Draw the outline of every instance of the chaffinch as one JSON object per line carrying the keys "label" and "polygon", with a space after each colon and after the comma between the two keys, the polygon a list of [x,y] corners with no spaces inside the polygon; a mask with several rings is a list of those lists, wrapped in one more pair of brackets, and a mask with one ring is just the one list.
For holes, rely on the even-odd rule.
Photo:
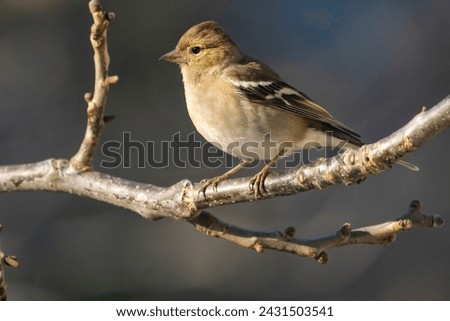
{"label": "chaffinch", "polygon": [[[288,155],[294,151],[314,147],[346,145],[347,149],[363,145],[359,135],[334,117],[327,111],[303,93],[286,83],[270,67],[256,59],[245,55],[222,28],[215,21],[206,21],[191,27],[180,39],[175,49],[159,58],[177,64],[181,67],[188,113],[199,133],[208,141],[222,150],[242,160],[240,164],[222,175],[205,181],[203,187],[203,193],[211,183],[215,189],[219,182],[224,180],[255,159],[270,160],[262,170],[252,178],[251,184],[257,197],[264,191],[264,180],[270,168],[279,157]],[[407,166],[409,162],[397,161]]]}

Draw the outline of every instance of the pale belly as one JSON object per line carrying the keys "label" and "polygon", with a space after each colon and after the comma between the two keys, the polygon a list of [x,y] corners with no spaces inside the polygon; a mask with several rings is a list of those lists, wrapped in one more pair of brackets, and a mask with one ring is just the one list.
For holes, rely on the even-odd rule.
{"label": "pale belly", "polygon": [[199,101],[199,96],[186,92],[186,98],[189,115],[198,132],[210,143],[229,154],[244,160],[253,159],[271,160],[282,150],[286,151],[284,156],[289,155],[294,150],[304,149],[323,145],[325,135],[313,129],[307,128],[305,121],[298,117],[274,108],[251,105],[251,103],[226,105],[224,97],[212,97],[206,92]]}

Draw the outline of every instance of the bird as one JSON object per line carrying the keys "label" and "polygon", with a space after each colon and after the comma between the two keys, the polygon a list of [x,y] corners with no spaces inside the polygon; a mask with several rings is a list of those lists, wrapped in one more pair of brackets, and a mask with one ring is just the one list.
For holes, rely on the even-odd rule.
{"label": "bird", "polygon": [[[363,145],[360,135],[335,118],[323,107],[318,104],[305,94],[285,82],[274,70],[264,63],[243,53],[222,27],[216,21],[206,21],[193,26],[184,33],[173,50],[161,56],[160,60],[178,64],[181,70],[188,113],[197,131],[208,141],[221,150],[242,160],[236,167],[219,176],[204,180],[201,190],[204,194],[207,187],[211,185],[215,191],[219,183],[228,179],[239,170],[255,160],[269,161],[249,182],[257,198],[265,192],[264,180],[277,160],[291,154],[295,151],[313,147],[340,146],[344,144],[348,148],[357,148]],[[399,160],[398,163],[416,171],[415,165]],[[269,147],[263,142],[269,142]]]}

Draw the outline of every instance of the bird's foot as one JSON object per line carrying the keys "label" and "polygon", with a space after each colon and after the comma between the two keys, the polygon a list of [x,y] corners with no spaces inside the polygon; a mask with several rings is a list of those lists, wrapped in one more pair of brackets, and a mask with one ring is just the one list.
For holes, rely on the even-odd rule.
{"label": "bird's foot", "polygon": [[199,194],[201,193],[206,199],[206,189],[210,186],[212,186],[213,191],[217,191],[217,187],[220,182],[224,181],[229,179],[231,175],[230,175],[227,173],[224,174],[216,177],[215,177],[207,179],[203,179],[200,183],[201,185],[199,189]]}
{"label": "bird's foot", "polygon": [[263,167],[261,171],[251,178],[249,185],[250,189],[253,189],[255,195],[255,199],[261,198],[263,196],[268,194],[268,193],[265,187],[265,180],[268,175],[270,172],[270,168],[276,163],[278,159],[284,155],[286,151],[285,149],[281,149],[275,157],[273,158]]}
{"label": "bird's foot", "polygon": [[261,171],[251,178],[249,185],[250,189],[252,189],[254,193],[255,197],[255,199],[258,199],[268,194],[266,189],[265,186],[265,180],[268,175],[270,172],[270,166],[265,166]]}
{"label": "bird's foot", "polygon": [[202,193],[204,197],[205,199],[206,197],[206,189],[211,185],[212,185],[213,191],[217,191],[217,187],[220,182],[227,180],[233,175],[239,171],[242,168],[253,161],[252,159],[248,159],[243,161],[236,166],[225,173],[219,176],[208,179],[204,179],[200,182],[201,186],[199,190],[199,194]]}

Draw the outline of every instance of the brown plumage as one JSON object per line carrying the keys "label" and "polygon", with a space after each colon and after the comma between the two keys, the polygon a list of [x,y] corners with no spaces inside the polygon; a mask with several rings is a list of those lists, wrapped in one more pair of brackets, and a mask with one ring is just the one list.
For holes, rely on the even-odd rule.
{"label": "brown plumage", "polygon": [[[300,91],[284,82],[270,67],[258,60],[245,55],[220,26],[215,21],[207,21],[191,27],[180,39],[175,49],[160,58],[164,60],[176,63],[180,66],[184,84],[188,112],[197,130],[210,142],[226,152],[240,158],[246,163],[254,159],[272,160],[273,161],[254,177],[255,193],[259,193],[264,187],[264,178],[268,172],[270,165],[278,159],[281,155],[285,156],[295,150],[323,146],[341,146],[346,143],[349,148],[363,145],[359,135],[334,117],[326,110]],[[238,170],[241,166],[207,183],[215,186],[222,180],[227,178]],[[275,145],[269,149],[262,145],[268,134]]]}

